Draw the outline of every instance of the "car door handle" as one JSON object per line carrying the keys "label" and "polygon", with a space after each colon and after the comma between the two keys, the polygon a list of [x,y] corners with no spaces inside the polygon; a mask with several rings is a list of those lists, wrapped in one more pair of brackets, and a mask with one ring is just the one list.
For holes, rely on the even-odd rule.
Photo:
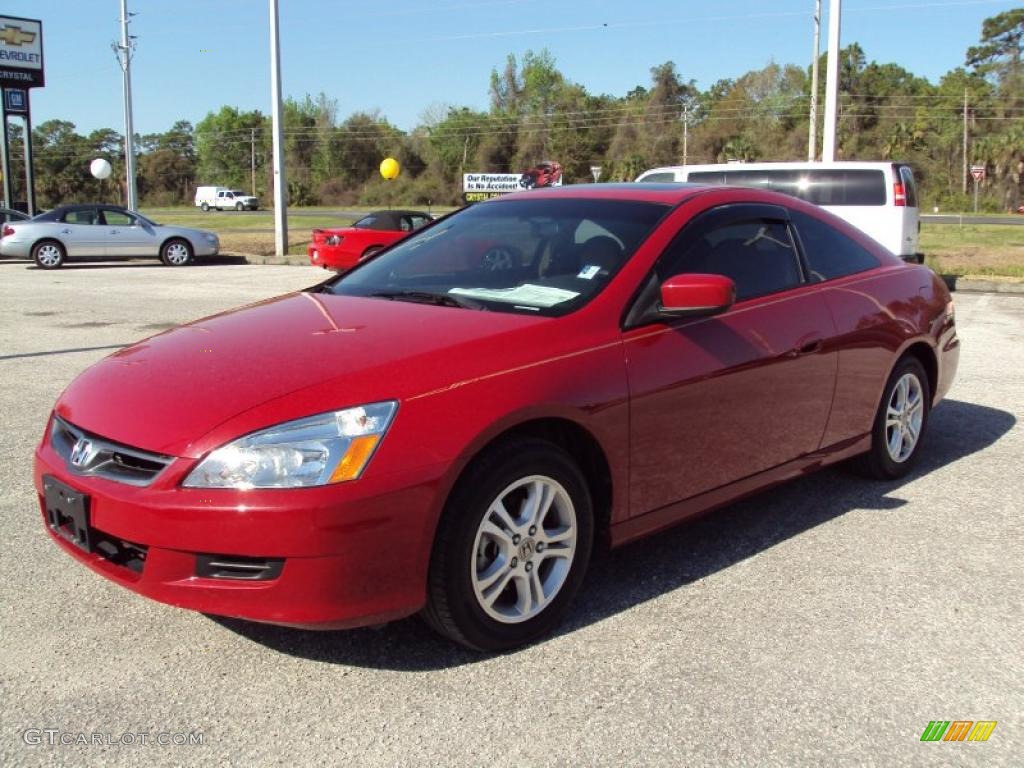
{"label": "car door handle", "polygon": [[61,231],[62,234],[71,234],[71,230],[67,228],[63,229]]}
{"label": "car door handle", "polygon": [[786,356],[793,358],[817,353],[821,351],[823,347],[823,343],[821,339],[812,339],[801,344],[788,352]]}
{"label": "car door handle", "polygon": [[111,235],[115,235],[119,234],[119,231],[115,229],[116,230],[111,230],[110,233]]}

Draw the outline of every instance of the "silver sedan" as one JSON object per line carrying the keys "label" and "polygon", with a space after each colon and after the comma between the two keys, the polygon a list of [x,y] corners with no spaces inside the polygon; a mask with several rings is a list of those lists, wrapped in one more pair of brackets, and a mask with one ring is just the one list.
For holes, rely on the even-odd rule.
{"label": "silver sedan", "polygon": [[160,225],[137,213],[118,206],[91,204],[61,206],[29,220],[4,224],[0,241],[0,256],[33,259],[41,269],[55,269],[74,258],[113,259],[140,257],[159,257],[167,266],[185,266],[199,256],[215,256],[219,251],[219,240],[216,234],[207,231],[181,227]]}

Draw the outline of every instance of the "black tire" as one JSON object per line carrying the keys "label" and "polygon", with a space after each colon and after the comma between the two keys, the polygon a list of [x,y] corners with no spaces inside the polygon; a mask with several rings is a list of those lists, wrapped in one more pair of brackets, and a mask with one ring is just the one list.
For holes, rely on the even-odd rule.
{"label": "black tire", "polygon": [[[909,473],[917,461],[926,435],[931,403],[931,393],[929,379],[923,365],[917,357],[908,354],[898,361],[886,383],[872,427],[870,450],[859,458],[858,469],[865,475],[882,480],[893,480],[903,477]],[[896,390],[899,383],[908,376],[914,381],[921,401],[920,419],[916,437],[905,456],[894,457],[891,445],[891,439],[904,422],[889,424],[889,407],[898,396]],[[906,422],[908,428],[914,425],[909,418]],[[911,392],[916,388],[911,382]],[[906,446],[901,444],[900,451]],[[894,421],[901,421],[894,416]]]}
{"label": "black tire", "polygon": [[241,211],[245,208],[244,207],[243,203],[239,202],[240,203],[236,203],[235,207],[236,211]]}
{"label": "black tire", "polygon": [[[535,439],[519,439],[500,444],[482,455],[469,466],[448,501],[435,538],[428,578],[428,596],[423,618],[439,633],[473,650],[500,652],[530,643],[549,633],[563,618],[583,580],[591,553],[594,531],[592,500],[585,480],[578,466],[564,450],[546,441]],[[478,531],[493,502],[517,482],[538,477],[560,486],[571,503],[576,532],[575,549],[560,583],[536,615],[519,619],[515,624],[501,621],[489,616],[475,593],[472,573],[482,554],[483,540],[478,547]],[[514,551],[526,558],[518,567],[529,573],[535,558],[537,581],[548,578],[554,569],[543,559],[541,547],[533,544],[535,527]],[[507,571],[515,570],[517,559],[509,552],[510,566]],[[514,584],[506,580],[501,596]],[[529,555],[520,554],[529,544]],[[530,576],[516,571],[527,582]],[[542,541],[543,531],[535,540]]]}
{"label": "black tire", "polygon": [[361,255],[359,260],[360,262],[369,258],[373,256],[382,250],[383,250],[383,246],[370,246]]}
{"label": "black tire", "polygon": [[203,202],[201,205],[201,210],[204,212],[208,212],[210,209],[209,203]]}
{"label": "black tire", "polygon": [[33,260],[39,268],[48,270],[60,268],[66,261],[66,250],[62,244],[55,240],[42,240],[34,245],[31,252]]}
{"label": "black tire", "polygon": [[179,238],[172,238],[163,244],[160,251],[160,256],[161,260],[165,265],[173,267],[185,266],[193,262],[194,256],[194,252],[190,243],[186,240]]}

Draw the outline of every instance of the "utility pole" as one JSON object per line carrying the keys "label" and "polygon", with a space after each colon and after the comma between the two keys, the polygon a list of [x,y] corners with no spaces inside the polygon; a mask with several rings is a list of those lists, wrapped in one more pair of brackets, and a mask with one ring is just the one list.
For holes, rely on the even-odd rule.
{"label": "utility pole", "polygon": [[683,166],[687,166],[688,156],[688,105],[684,105],[683,114]]}
{"label": "utility pole", "polygon": [[275,232],[275,254],[281,258],[287,253],[287,215],[286,184],[283,151],[284,147],[281,115],[282,110],[278,0],[269,0],[272,110],[273,153]]}
{"label": "utility pole", "polygon": [[128,35],[128,25],[130,21],[130,15],[127,10],[127,0],[121,0],[121,43],[111,44],[123,72],[124,117],[125,131],[126,180],[127,194],[127,208],[131,210],[137,210],[136,189],[136,180],[131,88],[130,65],[135,45],[134,37]]}
{"label": "utility pole", "polygon": [[254,198],[256,195],[256,169],[255,146],[255,128],[251,128],[251,193]]}
{"label": "utility pole", "polygon": [[964,93],[963,116],[963,148],[962,152],[963,167],[962,194],[967,195],[968,161],[968,90],[965,86]]}
{"label": "utility pole", "polygon": [[837,143],[836,139],[838,106],[840,39],[841,0],[830,0],[828,40],[828,55],[826,71],[826,98],[823,137],[822,162],[835,162]]}
{"label": "utility pole", "polygon": [[812,75],[809,123],[808,161],[815,162],[817,155],[818,94],[820,47],[820,26],[821,0],[815,0],[813,44]]}

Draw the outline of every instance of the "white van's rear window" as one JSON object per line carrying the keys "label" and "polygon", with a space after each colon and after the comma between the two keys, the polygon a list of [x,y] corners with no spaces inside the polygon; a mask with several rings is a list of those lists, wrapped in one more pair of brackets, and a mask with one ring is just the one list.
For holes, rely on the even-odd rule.
{"label": "white van's rear window", "polygon": [[714,171],[694,171],[687,176],[690,182],[713,184],[726,184],[768,189],[790,195],[815,204],[825,206],[881,206],[887,203],[887,191],[884,172],[880,170],[858,169],[822,169],[799,170],[786,169],[770,170],[755,170],[745,169]]}

